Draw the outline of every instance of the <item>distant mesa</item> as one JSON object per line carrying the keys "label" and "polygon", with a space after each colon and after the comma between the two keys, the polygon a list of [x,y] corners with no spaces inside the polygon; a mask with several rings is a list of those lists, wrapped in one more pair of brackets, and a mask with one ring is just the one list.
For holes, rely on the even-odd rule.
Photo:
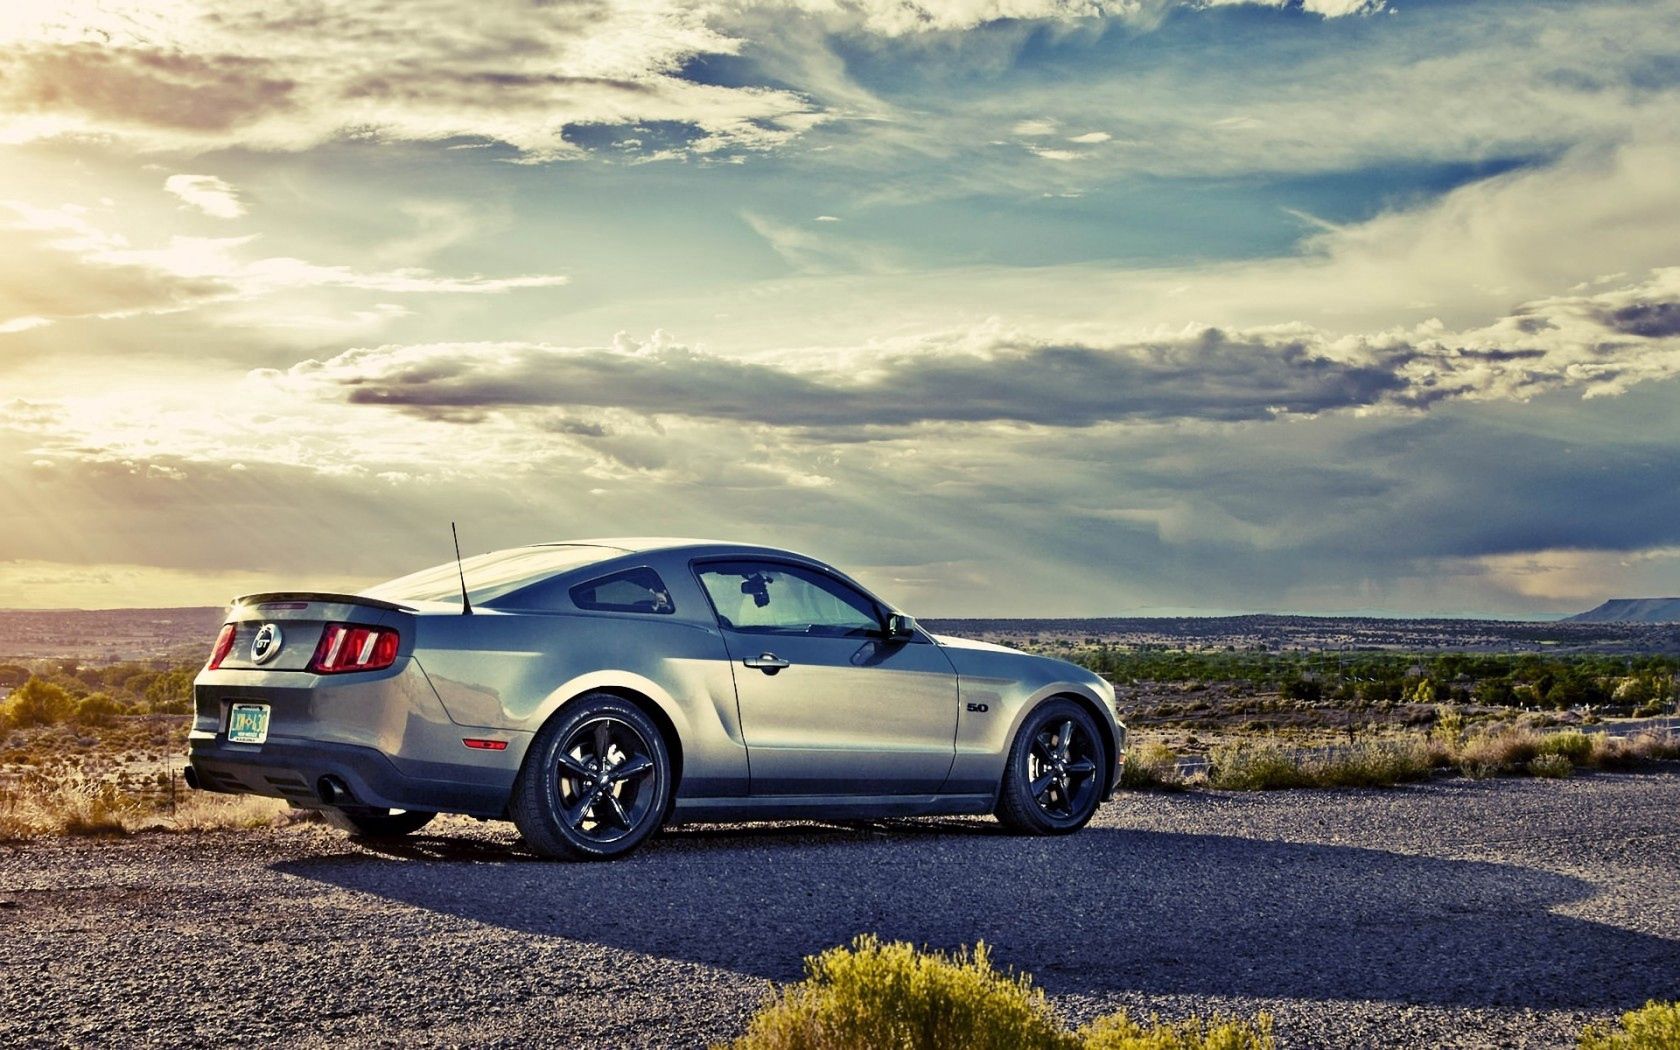
{"label": "distant mesa", "polygon": [[1680,597],[1665,597],[1661,598],[1612,598],[1593,609],[1567,618],[1562,622],[1593,623],[1622,622],[1639,623],[1671,623],[1680,622]]}

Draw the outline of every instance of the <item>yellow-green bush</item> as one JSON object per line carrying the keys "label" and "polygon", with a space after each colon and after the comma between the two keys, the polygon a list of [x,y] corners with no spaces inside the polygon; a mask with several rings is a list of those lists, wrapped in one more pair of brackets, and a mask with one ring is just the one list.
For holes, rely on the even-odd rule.
{"label": "yellow-green bush", "polygon": [[1427,778],[1430,773],[1432,764],[1427,747],[1418,742],[1403,740],[1393,740],[1361,744],[1333,754],[1310,759],[1306,765],[1307,772],[1315,786],[1332,787],[1378,787]]}
{"label": "yellow-green bush", "polygon": [[753,1018],[745,1035],[733,1045],[736,1050],[934,1050],[947,1047],[981,1050],[1076,1050],[1077,1044],[1055,1018],[1041,991],[1031,987],[1030,978],[1005,975],[993,970],[985,944],[953,956],[919,952],[907,943],[883,943],[871,935],[862,935],[848,948],[834,948],[806,960],[806,981],[785,989]]}
{"label": "yellow-green bush", "polygon": [[1238,745],[1217,749],[1212,756],[1209,782],[1212,787],[1230,790],[1265,790],[1306,787],[1370,787],[1387,786],[1428,777],[1435,762],[1431,744],[1420,740],[1388,740],[1363,743],[1327,754],[1300,754],[1272,743]]}
{"label": "yellow-green bush", "polygon": [[1150,743],[1129,748],[1122,776],[1122,787],[1131,789],[1170,788],[1182,786],[1177,767],[1178,756],[1172,749],[1160,741]]}
{"label": "yellow-green bush", "polygon": [[993,969],[985,944],[953,955],[919,951],[903,942],[884,943],[866,933],[847,946],[807,958],[805,981],[782,990],[750,1020],[746,1034],[728,1046],[735,1050],[1272,1050],[1270,1019],[1263,1015],[1253,1024],[1216,1018],[1209,1024],[1194,1018],[1174,1025],[1138,1025],[1121,1012],[1073,1033],[1060,1023],[1028,976],[1003,974]]}
{"label": "yellow-green bush", "polygon": [[1215,788],[1230,790],[1269,790],[1312,786],[1312,779],[1292,752],[1273,744],[1239,745],[1217,748],[1210,757],[1209,784]]}
{"label": "yellow-green bush", "polygon": [[1579,1050],[1673,1050],[1680,1045],[1680,1004],[1651,1001],[1643,1008],[1623,1014],[1618,1025],[1603,1031],[1592,1025],[1582,1032],[1579,1041]]}
{"label": "yellow-green bush", "polygon": [[39,678],[31,678],[10,694],[0,706],[0,725],[18,727],[58,723],[72,718],[78,701],[62,687]]}
{"label": "yellow-green bush", "polygon": [[1561,756],[1573,765],[1589,765],[1593,752],[1593,737],[1578,730],[1566,730],[1545,735],[1539,740],[1538,751],[1541,756]]}
{"label": "yellow-green bush", "polygon": [[1147,1027],[1131,1019],[1124,1011],[1097,1020],[1078,1032],[1081,1050],[1270,1050],[1275,1046],[1270,1015],[1261,1014],[1252,1022],[1215,1016],[1208,1022],[1196,1017],[1174,1024],[1162,1024],[1154,1017]]}
{"label": "yellow-green bush", "polygon": [[1540,755],[1529,762],[1526,768],[1528,773],[1536,777],[1551,779],[1558,779],[1570,777],[1574,770],[1574,766],[1568,757],[1562,754],[1552,753]]}

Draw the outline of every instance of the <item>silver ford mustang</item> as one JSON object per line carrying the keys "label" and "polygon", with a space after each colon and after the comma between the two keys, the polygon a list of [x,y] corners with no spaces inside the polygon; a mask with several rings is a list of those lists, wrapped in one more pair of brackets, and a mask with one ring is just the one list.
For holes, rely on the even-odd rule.
{"label": "silver ford mustang", "polygon": [[1118,782],[1126,738],[1110,684],[1078,666],[989,644],[931,635],[843,574],[809,557],[766,547],[693,540],[607,539],[527,546],[448,563],[355,594],[261,593],[235,600],[196,685],[188,780],[197,789],[273,796],[323,810],[330,821],[362,837],[400,836],[422,828],[438,811],[514,821],[528,846],[544,856],[589,860],[625,855],[664,824],[681,822],[993,813],[1016,832],[1059,835],[1083,827]]}

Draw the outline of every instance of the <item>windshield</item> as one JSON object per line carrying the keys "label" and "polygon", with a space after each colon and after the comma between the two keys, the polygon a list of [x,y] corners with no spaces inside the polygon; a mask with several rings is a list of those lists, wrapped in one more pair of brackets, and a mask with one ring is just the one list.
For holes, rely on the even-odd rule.
{"label": "windshield", "polygon": [[470,602],[476,604],[491,600],[515,589],[565,571],[591,564],[625,553],[617,548],[585,545],[548,545],[499,551],[464,559],[458,572],[457,563],[452,561],[383,583],[360,592],[364,596],[399,602],[458,601],[461,594],[461,572],[465,577]]}

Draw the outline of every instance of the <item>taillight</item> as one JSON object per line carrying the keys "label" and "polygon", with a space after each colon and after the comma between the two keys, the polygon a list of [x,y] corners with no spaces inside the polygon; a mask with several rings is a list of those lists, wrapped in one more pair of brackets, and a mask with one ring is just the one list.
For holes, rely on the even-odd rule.
{"label": "taillight", "polygon": [[227,623],[222,626],[214,644],[212,654],[205,668],[211,670],[217,669],[232,650],[235,641],[236,629],[234,623]]}
{"label": "taillight", "polygon": [[328,624],[324,630],[308,668],[312,673],[325,674],[378,670],[389,667],[395,662],[399,645],[399,634],[390,628],[345,624]]}

